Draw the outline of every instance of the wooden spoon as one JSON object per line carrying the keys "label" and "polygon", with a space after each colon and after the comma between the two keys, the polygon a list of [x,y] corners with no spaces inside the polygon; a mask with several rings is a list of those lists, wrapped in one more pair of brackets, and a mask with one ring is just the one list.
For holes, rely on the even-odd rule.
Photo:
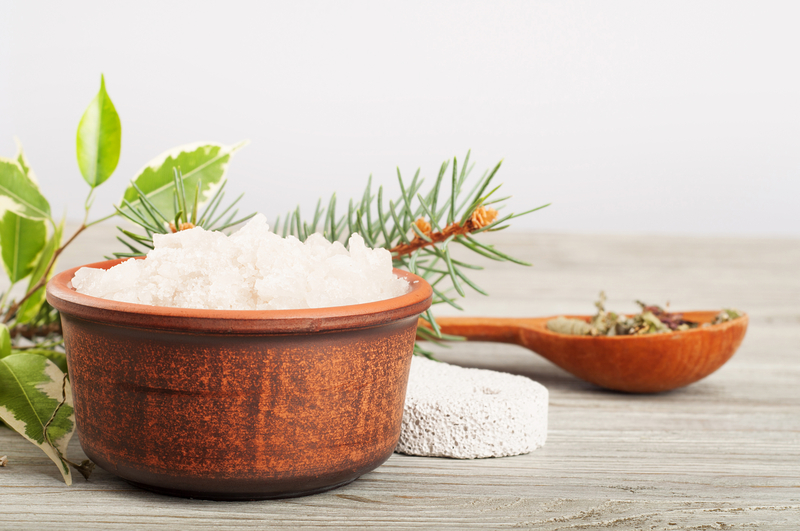
{"label": "wooden spoon", "polygon": [[[678,332],[637,336],[595,337],[558,334],[548,330],[545,323],[554,317],[534,318],[494,318],[442,317],[437,319],[443,333],[462,336],[472,341],[484,341],[516,344],[532,350],[568,372],[586,381],[608,389],[633,393],[655,393],[683,387],[710,375],[731,358],[743,340],[749,320],[747,314],[725,323]],[[683,313],[686,320],[701,323],[710,323],[719,311],[695,311]],[[568,316],[588,321],[590,316]]]}

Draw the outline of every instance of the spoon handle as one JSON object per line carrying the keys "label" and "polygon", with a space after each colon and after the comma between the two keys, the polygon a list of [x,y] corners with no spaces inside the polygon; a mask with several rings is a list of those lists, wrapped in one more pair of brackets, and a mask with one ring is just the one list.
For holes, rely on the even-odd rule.
{"label": "spoon handle", "polygon": [[524,339],[523,331],[529,328],[541,319],[527,318],[499,318],[477,317],[438,317],[437,321],[443,333],[462,336],[471,341],[477,341],[498,342],[516,344],[523,346],[527,346]]}

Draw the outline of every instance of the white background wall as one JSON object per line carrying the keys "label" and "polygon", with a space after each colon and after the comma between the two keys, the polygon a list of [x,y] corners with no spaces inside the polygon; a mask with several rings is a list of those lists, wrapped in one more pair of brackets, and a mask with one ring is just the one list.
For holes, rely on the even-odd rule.
{"label": "white background wall", "polygon": [[135,172],[151,158],[170,147],[202,139],[231,143],[248,138],[252,143],[231,162],[231,189],[248,192],[245,208],[273,215],[299,202],[307,212],[321,195],[359,196],[369,174],[396,190],[395,165],[410,175],[419,165],[432,178],[442,160],[472,149],[480,171],[504,158],[500,178],[518,209],[553,201],[554,206],[518,221],[516,228],[546,231],[800,236],[800,2],[569,2],[409,2],[93,2],[0,1],[0,155],[14,155],[14,134],[20,138],[56,213],[68,207],[70,218],[78,218],[86,191],[74,158],[75,131],[81,114],[98,89],[101,71],[123,123],[123,153],[115,176],[100,189],[95,214],[107,213]]}

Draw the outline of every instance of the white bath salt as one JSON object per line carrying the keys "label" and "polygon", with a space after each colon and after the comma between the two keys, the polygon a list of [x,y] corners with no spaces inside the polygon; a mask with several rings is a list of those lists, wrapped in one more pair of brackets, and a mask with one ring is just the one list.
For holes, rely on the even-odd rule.
{"label": "white bath salt", "polygon": [[238,231],[230,236],[197,227],[172,234],[153,236],[154,247],[144,260],[129,259],[108,270],[81,268],[72,278],[72,285],[79,293],[118,301],[158,306],[204,309],[254,310],[315,308],[365,303],[401,296],[409,291],[409,283],[393,274],[391,255],[386,249],[369,249],[360,235],[354,233],[349,240],[349,251],[339,242],[330,243],[320,234],[312,234],[304,243],[292,236],[283,238],[269,231],[265,216],[259,214]]}

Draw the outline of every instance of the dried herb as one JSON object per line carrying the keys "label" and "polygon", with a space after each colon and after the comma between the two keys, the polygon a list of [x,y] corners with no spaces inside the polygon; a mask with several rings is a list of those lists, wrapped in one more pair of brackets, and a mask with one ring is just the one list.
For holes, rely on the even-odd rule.
{"label": "dried herb", "polygon": [[[659,306],[646,304],[637,300],[642,312],[631,316],[626,316],[605,310],[606,295],[601,290],[598,301],[594,304],[598,310],[588,323],[579,319],[560,317],[548,321],[546,326],[551,331],[558,333],[572,335],[601,336],[623,336],[657,334],[688,330],[699,327],[698,323],[685,320],[682,313],[672,313]],[[740,313],[733,310],[725,310],[717,316],[712,324],[738,317]]]}
{"label": "dried herb", "polygon": [[723,309],[714,319],[711,323],[713,325],[724,323],[738,318],[742,316],[742,312],[734,309]]}
{"label": "dried herb", "polygon": [[590,324],[579,319],[562,317],[558,317],[547,322],[547,328],[551,331],[558,333],[569,335],[597,335],[596,329]]}

